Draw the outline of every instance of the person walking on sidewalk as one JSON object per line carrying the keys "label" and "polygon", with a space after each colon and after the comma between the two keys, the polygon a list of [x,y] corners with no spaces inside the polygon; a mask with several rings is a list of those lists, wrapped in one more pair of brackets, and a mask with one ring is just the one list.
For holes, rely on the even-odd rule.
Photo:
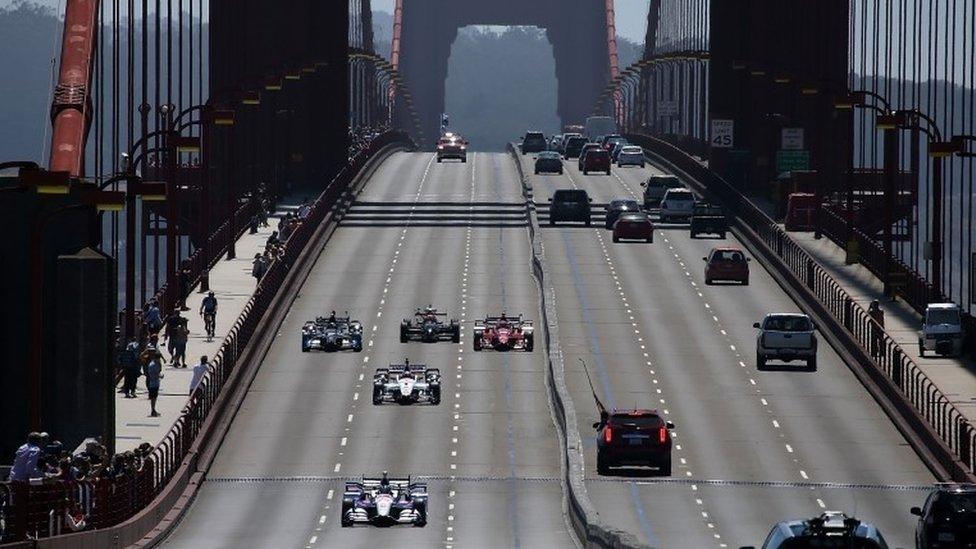
{"label": "person walking on sidewalk", "polygon": [[140,373],[139,354],[139,345],[135,337],[130,337],[126,346],[121,352],[120,361],[120,365],[123,375],[123,383],[122,392],[125,398],[135,398],[136,384]]}
{"label": "person walking on sidewalk", "polygon": [[881,309],[879,300],[873,300],[869,307],[868,313],[870,317],[874,322],[871,323],[871,353],[874,358],[880,358],[883,353],[883,343],[885,322],[884,311]]}
{"label": "person walking on sidewalk", "polygon": [[259,283],[266,272],[267,268],[264,258],[261,253],[256,253],[252,265],[252,275]]}
{"label": "person walking on sidewalk", "polygon": [[149,334],[153,334],[158,333],[162,326],[162,316],[156,299],[149,300],[149,302],[143,316],[144,323],[148,330]]}
{"label": "person walking on sidewalk", "polygon": [[210,291],[206,297],[202,300],[199,313],[204,319],[205,325],[205,331],[209,342],[215,335],[215,323],[218,305],[217,300],[213,291]]}
{"label": "person walking on sidewalk", "polygon": [[148,396],[150,401],[151,409],[150,417],[159,417],[160,414],[156,411],[156,403],[160,388],[160,382],[163,377],[162,368],[161,356],[157,355],[157,357],[151,359],[146,369]]}
{"label": "person walking on sidewalk", "polygon": [[171,337],[174,349],[173,360],[174,367],[179,367],[186,368],[186,347],[189,335],[189,331],[186,319],[184,319],[177,327]]}
{"label": "person walking on sidewalk", "polygon": [[191,395],[197,387],[198,387],[209,368],[208,357],[205,355],[200,358],[198,363],[193,367],[193,373],[190,384],[189,389]]}
{"label": "person walking on sidewalk", "polygon": [[172,313],[164,320],[163,337],[167,345],[167,349],[170,354],[170,359],[171,365],[175,365],[176,343],[174,337],[178,328],[185,320],[181,315],[179,309],[173,309]]}

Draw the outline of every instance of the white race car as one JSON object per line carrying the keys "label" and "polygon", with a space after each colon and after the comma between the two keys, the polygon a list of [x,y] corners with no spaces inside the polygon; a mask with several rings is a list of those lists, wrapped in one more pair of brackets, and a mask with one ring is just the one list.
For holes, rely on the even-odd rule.
{"label": "white race car", "polygon": [[427,367],[421,364],[410,364],[408,359],[402,364],[394,364],[386,368],[377,369],[374,375],[373,396],[373,405],[380,405],[386,403],[394,403],[403,405],[416,404],[424,404],[439,405],[441,398],[441,377],[439,369]]}

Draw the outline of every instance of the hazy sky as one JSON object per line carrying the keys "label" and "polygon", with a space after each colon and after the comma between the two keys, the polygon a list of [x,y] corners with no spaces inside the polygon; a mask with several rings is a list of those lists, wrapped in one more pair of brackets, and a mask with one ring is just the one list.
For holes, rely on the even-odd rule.
{"label": "hazy sky", "polygon": [[[616,0],[618,34],[638,43],[643,43],[645,33],[646,19],[649,0]],[[395,0],[372,0],[373,10],[382,10],[392,13]],[[40,4],[63,10],[65,0],[32,0]],[[12,4],[14,0],[0,0],[0,6],[6,6]],[[123,10],[126,2],[121,2]]]}

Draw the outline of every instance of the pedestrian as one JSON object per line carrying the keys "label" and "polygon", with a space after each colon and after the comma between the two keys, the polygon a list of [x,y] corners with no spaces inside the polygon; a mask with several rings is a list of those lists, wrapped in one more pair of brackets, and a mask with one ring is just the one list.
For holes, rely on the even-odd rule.
{"label": "pedestrian", "polygon": [[170,355],[170,359],[171,365],[175,365],[176,343],[173,336],[176,334],[179,325],[187,321],[180,315],[179,309],[174,309],[170,315],[165,319],[163,336],[167,345],[167,349]]}
{"label": "pedestrian", "polygon": [[157,334],[162,326],[162,315],[157,301],[154,297],[149,303],[149,305],[144,314],[144,323],[147,327],[150,334]]}
{"label": "pedestrian", "polygon": [[183,311],[189,311],[189,309],[186,305],[186,298],[190,291],[190,285],[192,274],[190,266],[190,262],[188,259],[184,259],[181,264],[181,267],[177,275],[178,277],[178,285],[179,293],[178,297],[179,305],[179,309]]}
{"label": "pedestrian", "polygon": [[311,208],[309,200],[306,196],[303,200],[298,210],[297,215],[299,219],[305,219],[309,215]]}
{"label": "pedestrian", "polygon": [[204,376],[207,372],[209,368],[208,357],[203,355],[193,369],[193,373],[188,391],[192,394],[201,382]]}
{"label": "pedestrian", "polygon": [[174,367],[179,367],[186,368],[186,349],[189,333],[187,321],[184,319],[175,329],[171,339],[174,348],[173,359],[173,363]]}
{"label": "pedestrian", "polygon": [[267,268],[263,257],[260,253],[256,253],[252,265],[252,275],[259,283],[265,273]]}
{"label": "pedestrian", "polygon": [[874,358],[880,358],[883,353],[883,344],[885,321],[883,308],[881,309],[879,300],[873,300],[869,307],[868,314],[873,321],[871,324],[871,353]]}
{"label": "pedestrian", "polygon": [[122,351],[120,359],[120,365],[123,375],[123,383],[122,392],[126,398],[135,398],[136,384],[140,373],[139,354],[139,344],[135,337],[130,337],[126,346]]}
{"label": "pedestrian", "polygon": [[160,382],[164,375],[162,371],[161,359],[158,355],[150,360],[146,370],[147,380],[148,397],[150,401],[151,407],[150,417],[159,417],[160,414],[156,411],[156,404],[160,388]]}
{"label": "pedestrian", "polygon": [[148,368],[150,363],[155,359],[161,363],[163,359],[162,354],[158,348],[158,340],[157,336],[153,335],[140,355],[140,365],[142,369],[142,374],[146,376],[147,380],[146,379],[147,391],[149,386]]}
{"label": "pedestrian", "polygon": [[15,454],[14,462],[9,474],[9,481],[26,482],[35,478],[42,478],[44,475],[37,464],[43,453],[41,447],[42,442],[41,435],[35,431],[28,434],[26,443],[19,447]]}

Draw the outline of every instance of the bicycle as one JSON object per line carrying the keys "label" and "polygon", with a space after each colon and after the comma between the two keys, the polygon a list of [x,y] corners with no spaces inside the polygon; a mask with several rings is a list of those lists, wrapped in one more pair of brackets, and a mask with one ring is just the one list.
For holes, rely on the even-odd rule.
{"label": "bicycle", "polygon": [[205,323],[205,329],[207,336],[208,342],[212,340],[215,335],[215,312],[206,312],[203,314]]}

